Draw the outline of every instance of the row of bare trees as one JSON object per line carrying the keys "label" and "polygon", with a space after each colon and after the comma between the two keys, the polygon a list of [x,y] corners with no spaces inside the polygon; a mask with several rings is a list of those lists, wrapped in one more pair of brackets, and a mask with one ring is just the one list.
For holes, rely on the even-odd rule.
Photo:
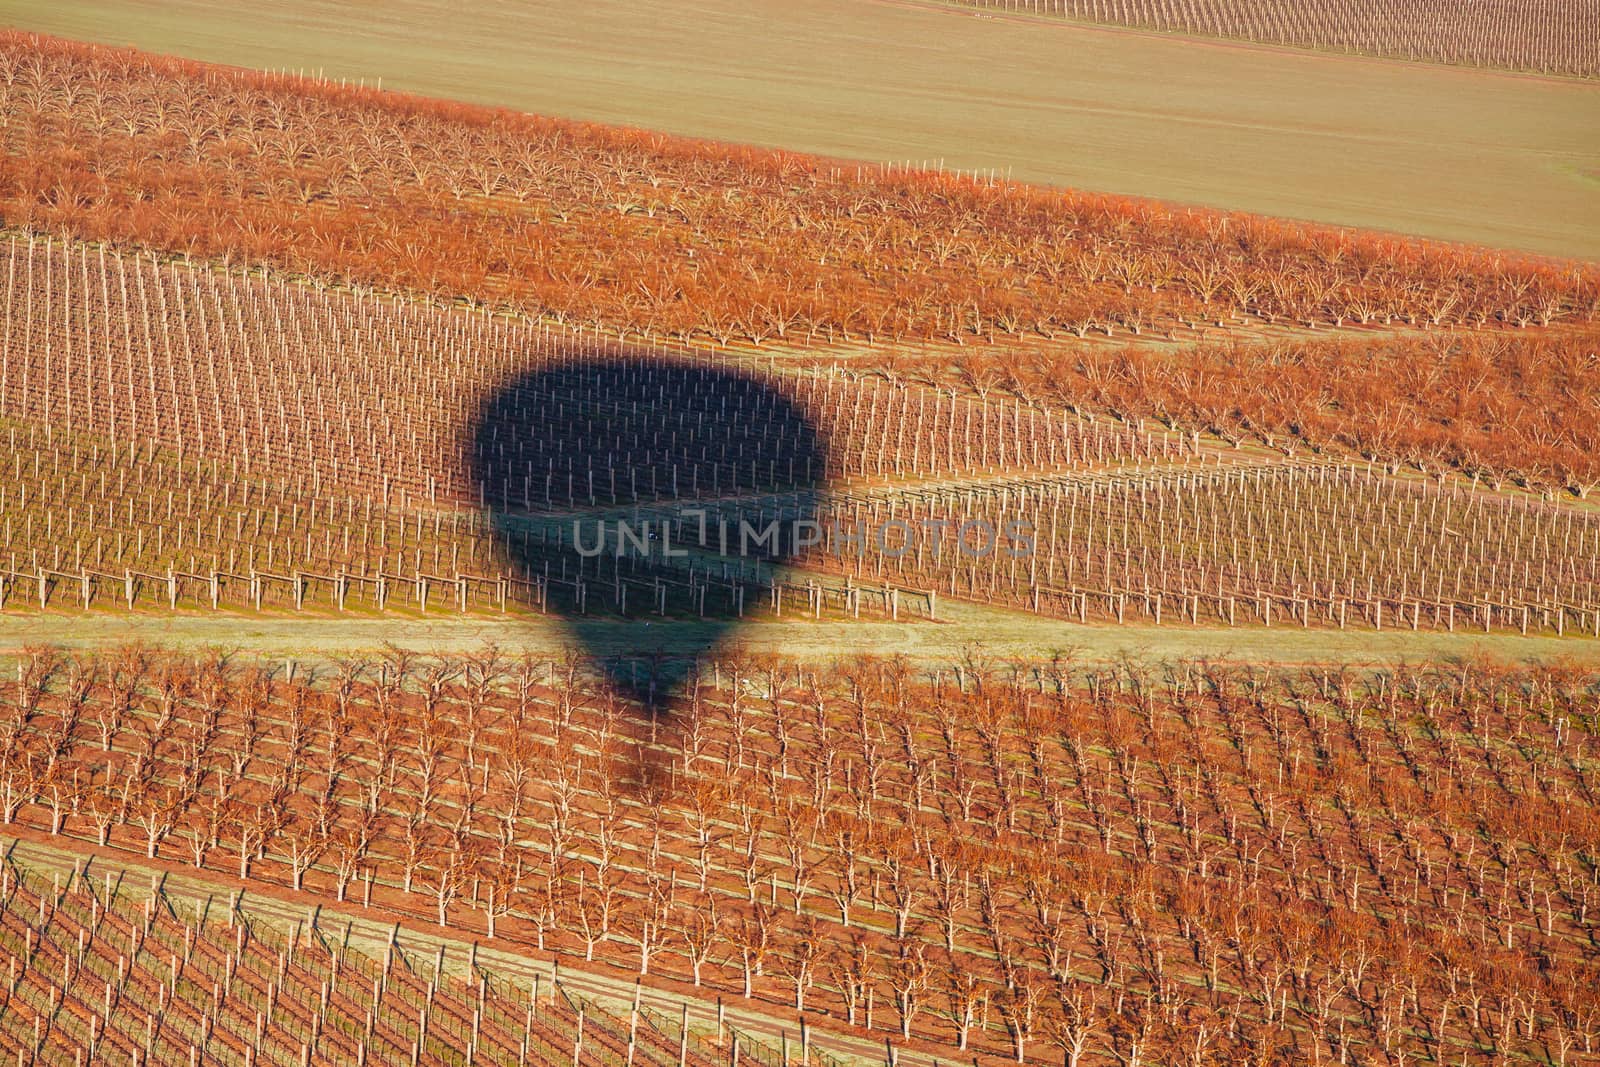
{"label": "row of bare trees", "polygon": [[305,672],[128,650],[107,658],[36,651],[4,689],[0,733],[0,796],[6,821],[318,893],[339,907],[384,907],[546,951],[836,1015],[854,1025],[1019,1060],[1067,1055],[1069,1062],[1334,1062],[1344,1058],[1579,1062],[1600,1040],[1592,986],[1597,869],[1583,844],[1600,831],[1593,782],[1594,677],[1553,668],[1415,667],[1362,674],[1315,669],[1286,675],[1189,663],[1110,669],[1053,661],[1000,665],[970,656],[937,671],[877,660],[813,666],[766,659],[703,664],[668,717],[644,717],[588,677],[581,660],[507,660],[492,649],[442,660],[400,652]]}

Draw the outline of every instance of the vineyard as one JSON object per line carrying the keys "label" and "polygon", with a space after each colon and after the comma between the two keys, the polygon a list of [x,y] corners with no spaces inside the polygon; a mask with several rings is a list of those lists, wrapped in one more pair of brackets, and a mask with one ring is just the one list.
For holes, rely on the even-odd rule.
{"label": "vineyard", "polygon": [[[86,246],[16,238],[8,244],[11,290],[0,352],[0,416],[8,420],[11,484],[0,492],[0,606],[326,608],[567,609],[700,616],[760,608],[860,613],[859,581],[877,583],[867,608],[897,617],[901,589],[930,617],[941,594],[1075,617],[1126,620],[1130,599],[1140,618],[1256,624],[1406,625],[1591,633],[1600,621],[1594,517],[1564,505],[1514,503],[1481,491],[1419,485],[1370,468],[1260,459],[1202,443],[1198,423],[1167,410],[1151,367],[1123,364],[1093,405],[1117,411],[1141,401],[1166,411],[1170,430],[1094,417],[1075,383],[1107,378],[1086,355],[1042,397],[1043,370],[1013,363],[1001,397],[976,360],[961,357],[966,390],[824,370],[761,368],[462,311],[170,263]],[[570,516],[670,525],[674,542],[708,548],[705,524],[685,517],[688,507],[711,508],[714,524],[816,521],[820,543],[797,560],[812,576],[794,579],[724,551],[682,564],[579,556]],[[976,522],[1031,531],[1027,559],[924,533]],[[1567,356],[1567,379],[1544,357],[1544,397],[1586,386],[1578,337],[1532,350]],[[1533,355],[1507,340],[1499,356],[1525,382]],[[1440,357],[1487,375],[1485,354],[1472,348]],[[1529,447],[1502,430],[1502,448]]]}
{"label": "vineyard", "polygon": [[[1600,878],[1585,845],[1597,830],[1593,679],[1555,669],[1407,668],[1364,678],[1327,670],[1288,674],[1196,663],[1085,669],[1063,662],[1003,668],[975,660],[920,674],[895,661],[850,660],[827,668],[774,660],[704,664],[672,718],[647,727],[572,661],[507,660],[491,649],[458,660],[403,656],[335,663],[317,676],[131,648],[102,660],[35,650],[5,687],[0,777],[4,819],[78,847],[121,850],[320,895],[346,910],[379,907],[468,935],[762,1002],[895,1041],[1002,1057],[1115,1062],[1586,1062],[1600,1042],[1600,1006],[1581,974],[1593,965]],[[24,1004],[72,1007],[41,1041],[89,1039],[114,954],[140,1008],[109,1041],[146,1041],[144,1014],[167,982],[195,983],[166,1041],[240,1045],[275,980],[291,1041],[385,1040],[405,1058],[422,992],[415,980],[384,995],[378,967],[260,943],[243,932],[128,915],[81,887],[47,895],[8,874],[6,949],[25,960],[10,982]],[[446,985],[433,1002],[463,1044],[470,1019],[482,1055],[513,1063],[503,1021],[521,1019],[528,993]],[[303,1011],[321,988],[327,1018]]]}
{"label": "vineyard", "polygon": [[962,344],[1021,337],[1184,335],[1216,319],[1327,325],[1349,320],[1478,325],[1593,318],[1600,292],[1593,268],[1418,241],[923,171],[900,172],[559,121],[14,34],[0,40],[0,105],[8,149],[0,159],[0,209],[19,225],[366,284],[514,308],[552,321],[686,343],[742,344],[936,340]]}
{"label": "vineyard", "polygon": [[[517,1065],[583,1061],[706,1067],[732,1055],[733,1032],[714,1043],[636,1005],[624,1021],[599,1004],[537,973],[525,986],[490,973],[470,957],[465,976],[447,972],[444,950],[426,957],[393,939],[378,957],[353,948],[328,926],[293,927],[286,936],[266,921],[254,921],[234,908],[188,907],[162,893],[160,884],[136,907],[121,871],[99,883],[79,866],[63,885],[8,859],[3,872],[0,950],[7,958],[6,993],[0,1007],[0,1050],[28,1062],[118,1062],[164,1064],[452,1063]],[[745,1034],[746,1054],[765,1051]]]}
{"label": "vineyard", "polygon": [[1155,420],[1175,429],[1210,433],[1229,443],[1256,442],[1284,453],[1342,451],[1438,477],[1454,470],[1498,489],[1507,481],[1546,493],[1561,491],[1585,498],[1600,479],[1595,413],[1600,410],[1600,378],[1594,360],[1600,335],[1589,328],[1519,336],[1458,334],[1355,340],[1200,343],[1175,354],[1132,346],[1080,350],[1067,360],[1047,351],[917,356],[894,354],[875,361],[885,374],[947,385],[977,395],[1010,395],[1028,403]]}
{"label": "vineyard", "polygon": [[[572,327],[609,348],[705,345],[787,353],[811,345],[802,362],[871,345],[861,365],[982,393],[1002,385],[1028,402],[1181,422],[1185,429],[1325,449],[1583,494],[1595,483],[1593,327],[1600,287],[1592,268],[1421,242],[928,172],[883,170],[537,118],[12,34],[0,50],[0,116],[7,128],[0,199],[12,224],[113,242],[110,248],[30,243],[8,250],[9,333],[25,352],[43,340],[74,356],[35,371],[29,389],[74,372],[90,378],[51,399],[75,418],[74,400],[107,388],[92,352],[151,350],[145,380],[117,379],[111,412],[171,441],[267,460],[255,442],[273,405],[284,436],[291,389],[301,424],[322,376],[350,377],[360,396],[468,377],[485,384],[525,363],[522,350],[568,344]],[[261,404],[237,427],[215,405],[159,414],[131,392],[189,389],[186,373],[208,374]],[[339,463],[362,463],[385,428],[435,459],[453,428],[403,408],[359,436],[359,424],[336,443]],[[258,274],[197,274],[115,250],[126,245],[293,272],[358,294],[293,291]],[[513,311],[520,319],[447,318],[364,294],[374,287]],[[393,348],[415,377],[365,379],[336,355],[352,341]],[[203,356],[211,342],[246,349],[242,364]],[[1335,336],[1285,340],[1272,331],[1315,329]],[[336,396],[334,419],[349,422],[354,396]],[[857,467],[884,462],[867,438]],[[900,343],[936,344],[932,353],[909,354]],[[529,316],[555,335],[534,338]]]}
{"label": "vineyard", "polygon": [[[1573,664],[1600,645],[1600,273],[1591,265],[947,172],[729,146],[5,31],[0,47],[0,826],[0,1064],[738,1067],[1058,1063],[1071,1067],[1600,1063],[1599,676]],[[972,7],[1382,55],[1593,76],[1587,7],[1319,4],[1002,2]],[[1098,627],[1126,627],[1118,659],[1064,651]],[[743,619],[763,622],[764,643],[732,638]],[[292,641],[267,659],[266,628]]]}
{"label": "vineyard", "polygon": [[941,522],[954,533],[962,523],[983,522],[997,530],[1015,522],[1034,532],[1033,551],[1025,557],[995,552],[980,560],[963,551],[953,535],[935,552],[851,554],[830,540],[822,566],[856,564],[856,573],[1059,614],[1125,621],[1131,606],[1143,618],[1199,622],[1310,625],[1404,626],[1510,628],[1600,633],[1600,524],[1592,514],[1392,480],[1359,467],[1276,464],[1000,482],[974,488],[905,492],[892,499],[838,504],[839,522],[895,520],[916,529]]}
{"label": "vineyard", "polygon": [[[837,373],[782,375],[743,367],[715,380],[695,368],[726,366],[706,354],[635,347],[594,335],[200,269],[43,241],[12,240],[0,372],[0,418],[30,420],[66,435],[91,434],[118,449],[159,447],[182,464],[204,461],[231,479],[264,471],[297,470],[312,488],[358,493],[400,506],[491,500],[522,507],[617,503],[786,488],[819,480],[947,477],[1194,454],[1196,447],[1180,435],[1092,425],[1011,401],[989,402],[880,382],[853,384]],[[660,391],[671,379],[675,422],[670,441],[634,412],[618,418],[616,395],[666,402]],[[561,425],[560,436],[478,441],[485,410],[498,405],[493,424],[507,429]],[[739,431],[722,454],[705,455],[705,418]],[[524,378],[542,373],[543,384],[532,397]],[[827,448],[798,440],[804,426]],[[772,422],[776,397],[789,413]]]}
{"label": "vineyard", "polygon": [[1590,0],[1494,0],[1482,3],[1449,3],[1438,0],[1315,0],[1195,0],[1134,3],[1123,0],[957,0],[980,10],[1038,14],[1164,32],[1242,39],[1274,45],[1351,52],[1395,59],[1502,68],[1539,73],[1593,77],[1600,74],[1600,45],[1591,29],[1600,22],[1600,8]]}

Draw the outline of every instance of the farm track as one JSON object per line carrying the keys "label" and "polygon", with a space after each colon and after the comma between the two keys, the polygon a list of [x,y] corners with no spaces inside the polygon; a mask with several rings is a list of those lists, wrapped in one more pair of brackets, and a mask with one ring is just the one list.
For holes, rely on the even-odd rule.
{"label": "farm track", "polygon": [[[919,664],[946,664],[978,646],[999,657],[1039,658],[1062,650],[1098,662],[1190,656],[1270,664],[1388,664],[1401,661],[1484,657],[1503,662],[1556,661],[1600,665],[1600,643],[1587,636],[1392,630],[1334,630],[1284,625],[1275,628],[1097,623],[1085,625],[1011,609],[940,600],[938,622],[896,623],[866,620],[751,621],[741,626],[731,646],[749,652],[827,658],[847,646],[906,656]],[[132,640],[197,651],[215,648],[280,659],[297,658],[316,663],[380,650],[389,643],[418,652],[468,652],[490,641],[503,648],[552,655],[574,646],[574,629],[597,656],[697,655],[713,631],[692,621],[596,621],[561,624],[534,617],[354,617],[315,612],[258,617],[245,613],[54,612],[0,615],[0,648],[9,659],[29,646],[46,645],[109,652]]]}

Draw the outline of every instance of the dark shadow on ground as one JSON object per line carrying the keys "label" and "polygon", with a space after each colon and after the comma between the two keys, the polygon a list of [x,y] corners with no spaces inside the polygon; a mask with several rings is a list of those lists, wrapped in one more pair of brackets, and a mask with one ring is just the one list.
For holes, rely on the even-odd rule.
{"label": "dark shadow on ground", "polygon": [[[796,552],[797,526],[816,515],[827,465],[826,446],[808,415],[771,381],[732,367],[659,356],[554,359],[545,368],[524,374],[496,392],[483,407],[469,440],[471,470],[514,573],[543,587],[546,609],[563,620],[574,644],[591,656],[613,691],[641,709],[651,724],[651,737],[671,736],[671,710],[696,662],[715,651],[738,626],[745,596]],[[618,617],[633,619],[638,646],[617,657]],[[759,536],[776,523],[773,537],[740,536],[742,522]],[[650,655],[666,644],[670,655]]]}

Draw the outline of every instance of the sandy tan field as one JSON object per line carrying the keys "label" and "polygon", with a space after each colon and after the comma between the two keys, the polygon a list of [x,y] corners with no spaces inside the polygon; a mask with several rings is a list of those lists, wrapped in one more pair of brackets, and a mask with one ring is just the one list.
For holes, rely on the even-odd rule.
{"label": "sandy tan field", "polygon": [[550,3],[296,0],[270,5],[194,0],[0,0],[0,24],[250,66],[320,69],[329,77],[382,78],[385,86],[536,111],[872,160],[943,160],[946,166],[1007,168],[1015,178],[1427,235],[1559,255],[1600,258],[1600,86],[1580,82],[1176,39],[872,0],[712,0],[644,5],[613,0]]}

